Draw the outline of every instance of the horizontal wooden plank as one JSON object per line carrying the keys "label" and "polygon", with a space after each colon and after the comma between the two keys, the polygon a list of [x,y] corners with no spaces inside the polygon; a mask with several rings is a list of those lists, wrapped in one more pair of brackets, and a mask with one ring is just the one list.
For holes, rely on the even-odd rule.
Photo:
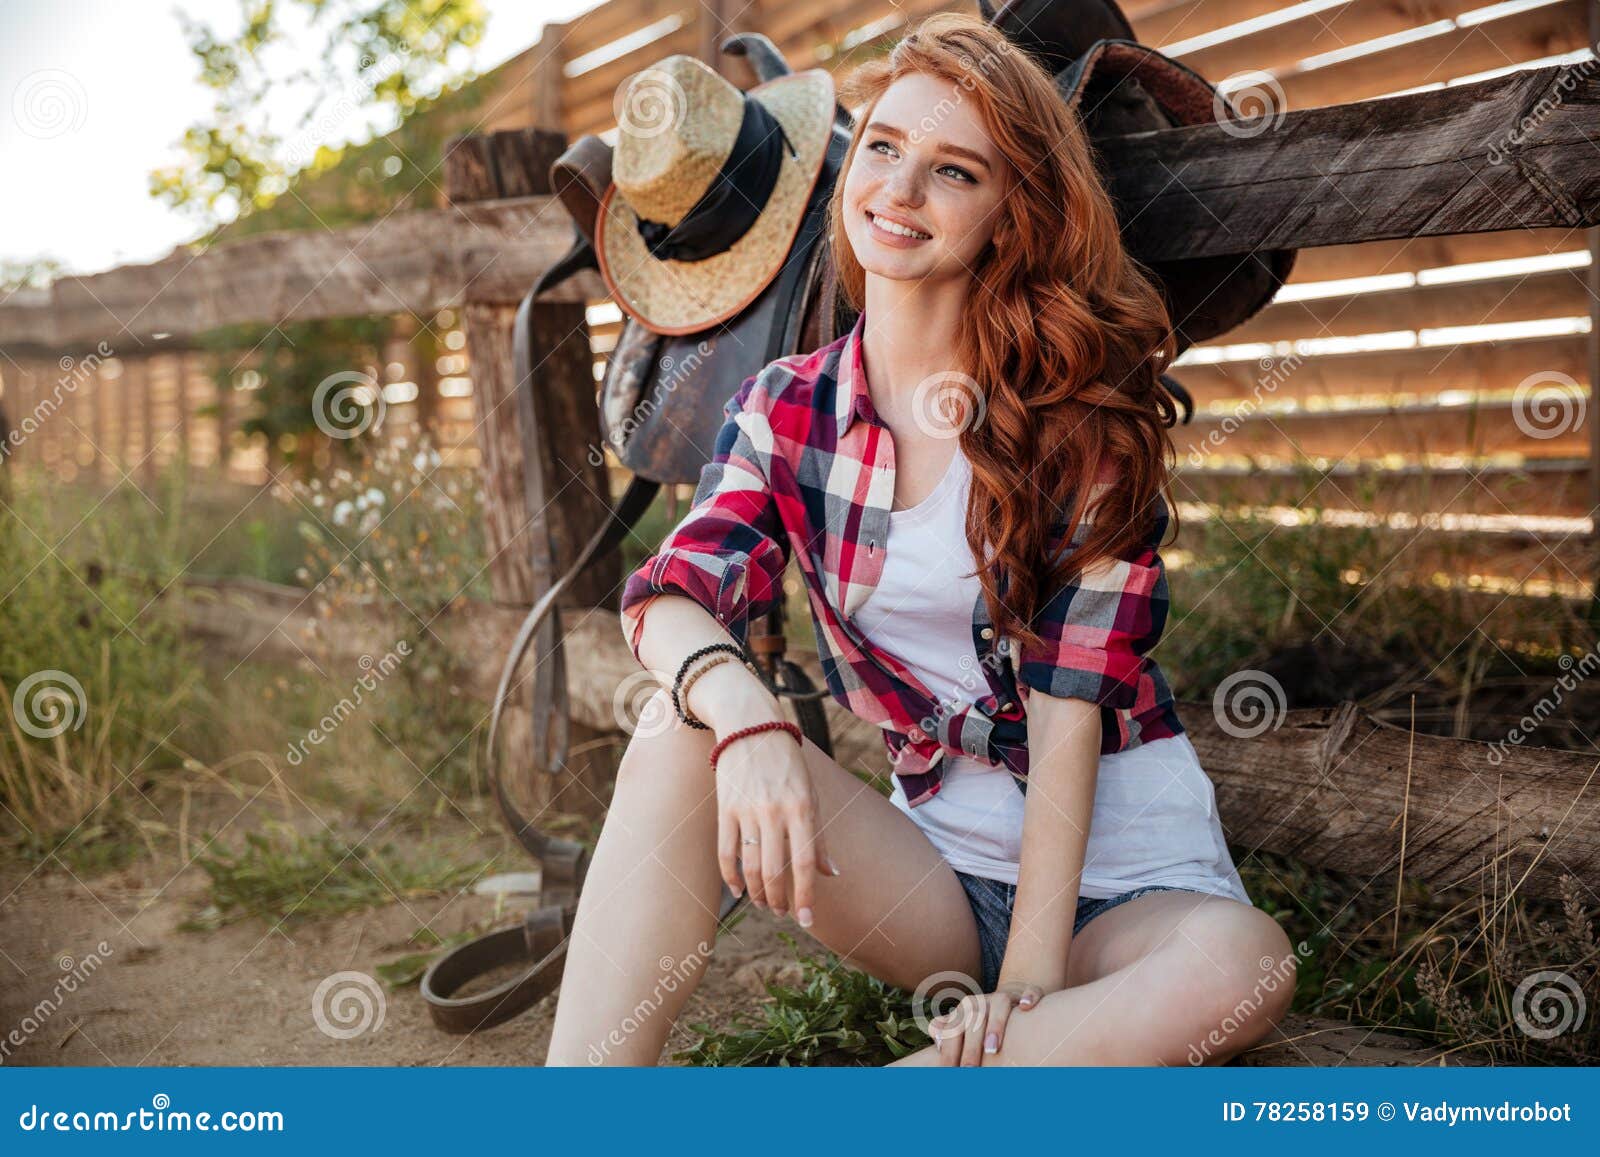
{"label": "horizontal wooden plank", "polygon": [[1583,229],[1559,227],[1463,235],[1409,238],[1305,249],[1298,254],[1290,278],[1291,283],[1339,280],[1381,274],[1417,271],[1455,265],[1531,257],[1587,249]]}
{"label": "horizontal wooden plank", "polygon": [[1264,467],[1225,469],[1194,468],[1180,462],[1170,493],[1176,500],[1211,504],[1260,506],[1279,505],[1386,514],[1400,513],[1499,516],[1514,513],[1525,516],[1585,518],[1591,516],[1588,496],[1591,468],[1586,459],[1558,459],[1513,466],[1489,465],[1451,468],[1415,466],[1393,469],[1344,462],[1329,471]]}
{"label": "horizontal wooden plank", "polygon": [[1347,296],[1275,303],[1224,336],[1229,343],[1280,341],[1301,338],[1360,335],[1398,330],[1504,323],[1550,318],[1587,316],[1593,301],[1587,285],[1587,269],[1565,269],[1496,279],[1428,285]]}
{"label": "horizontal wooden plank", "polygon": [[[1247,253],[1263,247],[1320,245],[1404,237],[1585,224],[1600,222],[1600,127],[1590,110],[1600,99],[1600,70],[1572,67],[1529,70],[1469,85],[1386,100],[1287,113],[1279,123],[1209,125],[1107,140],[1102,147],[1104,172],[1114,196],[1123,204],[1143,206],[1124,231],[1133,252],[1147,261]],[[1520,129],[1527,109],[1560,96],[1548,116]]]}
{"label": "horizontal wooden plank", "polygon": [[566,80],[562,87],[563,115],[575,114],[597,101],[609,104],[620,97],[623,85],[636,73],[652,67],[668,56],[680,53],[696,56],[701,32],[695,24],[691,23],[667,35],[635,49],[590,71]]}
{"label": "horizontal wooden plank", "polygon": [[1563,374],[1581,383],[1587,381],[1587,336],[1575,335],[1383,351],[1175,366],[1173,374],[1193,396],[1197,406],[1232,405],[1242,400],[1264,403],[1280,398],[1306,400],[1404,395],[1430,397],[1447,390],[1483,391],[1512,389],[1534,374]]}
{"label": "horizontal wooden plank", "polygon": [[1310,70],[1287,73],[1279,78],[1288,109],[1305,109],[1360,100],[1570,52],[1583,48],[1587,42],[1588,10],[1584,0],[1563,0],[1563,2],[1470,26]]}
{"label": "horizontal wooden plank", "polygon": [[[65,350],[106,340],[117,353],[132,353],[155,333],[196,334],[228,324],[281,323],[318,318],[432,311],[473,301],[515,303],[571,243],[571,223],[554,197],[534,196],[391,215],[378,221],[327,231],[266,233],[219,245],[199,254],[180,250],[153,264],[126,266],[96,275],[60,278],[51,286],[48,305],[0,305],[0,350],[25,345]],[[581,302],[605,296],[606,288],[595,273],[589,270],[549,292],[550,301]]]}
{"label": "horizontal wooden plank", "polygon": [[1286,0],[1145,0],[1145,3],[1125,3],[1120,6],[1132,22],[1138,42],[1158,47],[1194,37],[1277,11],[1286,6]]}
{"label": "horizontal wooden plank", "polygon": [[1298,18],[1179,56],[1183,63],[1214,82],[1251,70],[1284,71],[1304,59],[1410,30],[1484,6],[1483,0],[1354,0],[1342,5],[1309,13]]}
{"label": "horizontal wooden plank", "polygon": [[[1389,456],[1457,455],[1471,458],[1514,453],[1534,458],[1572,458],[1587,451],[1589,434],[1585,422],[1568,419],[1541,424],[1511,401],[1483,403],[1474,407],[1421,404],[1375,408],[1251,415],[1241,419],[1204,414],[1173,430],[1173,441],[1180,459],[1193,461],[1188,455],[1264,456],[1290,462],[1304,456],[1355,461],[1377,459]],[[1573,406],[1572,414],[1586,407]]]}
{"label": "horizontal wooden plank", "polygon": [[561,54],[564,60],[570,61],[598,50],[636,31],[676,13],[692,19],[692,11],[697,5],[680,0],[609,0],[567,21],[561,38]]}

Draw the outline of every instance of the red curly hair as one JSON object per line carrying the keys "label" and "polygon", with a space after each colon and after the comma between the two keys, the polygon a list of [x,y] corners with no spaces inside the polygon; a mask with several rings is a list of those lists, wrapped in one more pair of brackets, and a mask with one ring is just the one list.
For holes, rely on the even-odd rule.
{"label": "red curly hair", "polygon": [[[877,101],[896,79],[919,72],[954,82],[974,103],[995,146],[1009,164],[1008,183],[992,241],[973,266],[975,285],[955,343],[961,367],[985,393],[981,419],[958,436],[973,474],[965,534],[979,569],[992,623],[1026,648],[1041,641],[1030,625],[1052,593],[1094,564],[1140,550],[1152,531],[1174,453],[1168,429],[1177,421],[1174,403],[1158,378],[1175,354],[1171,326],[1162,293],[1122,245],[1118,218],[1097,172],[1088,136],[1043,66],[991,25],[968,13],[937,13],[923,21],[885,56],[857,67],[840,86],[841,101],[857,115],[842,172],[848,171]],[[830,243],[841,290],[859,311],[865,305],[865,275],[844,231],[843,177],[834,186],[830,208]],[[1086,508],[1100,471],[1109,462],[1117,483],[1106,487],[1092,512]],[[1087,516],[1091,530],[1078,549],[1061,551]]]}

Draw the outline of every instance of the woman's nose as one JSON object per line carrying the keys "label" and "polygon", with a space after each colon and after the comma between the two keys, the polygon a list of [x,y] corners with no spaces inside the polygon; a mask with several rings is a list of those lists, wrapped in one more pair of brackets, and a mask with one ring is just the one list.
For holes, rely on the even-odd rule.
{"label": "woman's nose", "polygon": [[922,197],[920,181],[915,173],[909,165],[900,165],[892,171],[886,182],[886,190],[894,200],[907,205],[914,206],[920,203]]}

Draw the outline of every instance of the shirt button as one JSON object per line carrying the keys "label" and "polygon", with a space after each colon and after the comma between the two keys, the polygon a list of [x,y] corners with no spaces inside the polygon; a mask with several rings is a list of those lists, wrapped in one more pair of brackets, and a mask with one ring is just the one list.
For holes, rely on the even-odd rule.
{"label": "shirt button", "polygon": [[984,639],[990,639],[994,636],[994,631],[992,627],[983,627],[980,632],[980,636]]}

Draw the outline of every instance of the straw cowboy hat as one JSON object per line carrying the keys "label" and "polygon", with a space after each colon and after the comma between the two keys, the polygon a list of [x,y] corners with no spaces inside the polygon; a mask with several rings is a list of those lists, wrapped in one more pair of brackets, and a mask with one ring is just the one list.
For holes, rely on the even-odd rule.
{"label": "straw cowboy hat", "polygon": [[785,262],[824,160],[835,116],[836,100],[833,76],[818,68],[772,79],[744,92],[693,56],[677,54],[634,76],[619,97],[619,132],[612,165],[612,183],[603,196],[595,232],[595,248],[601,275],[621,309],[652,331],[668,335],[695,333],[741,312],[769,283]]}

